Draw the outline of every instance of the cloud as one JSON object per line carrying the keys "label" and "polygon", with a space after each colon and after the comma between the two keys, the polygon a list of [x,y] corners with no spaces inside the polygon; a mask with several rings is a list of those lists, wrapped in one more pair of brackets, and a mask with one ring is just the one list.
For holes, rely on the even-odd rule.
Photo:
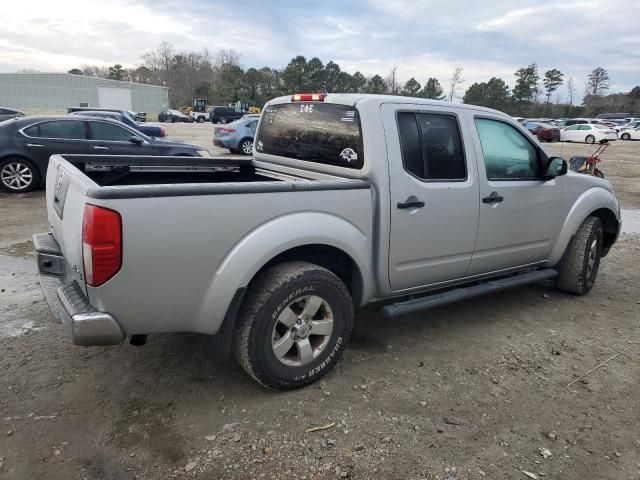
{"label": "cloud", "polygon": [[326,0],[322,2],[293,2],[285,0],[231,2],[218,0],[63,0],[24,0],[20,2],[5,2],[0,30],[0,71],[13,71],[23,68],[64,71],[82,64],[110,65],[117,63],[129,66],[141,63],[141,55],[166,40],[178,50],[234,49],[242,54],[241,61],[247,66],[284,66],[297,54],[335,61],[348,71],[386,75],[397,63],[400,82],[414,76],[422,83],[430,76],[436,76],[444,86],[456,66],[464,67],[465,86],[498,75],[513,85],[515,69],[536,62],[542,72],[554,67],[577,79],[577,91],[583,91],[581,83],[595,66],[608,68],[612,81],[612,90],[628,90],[638,82],[640,66],[640,35],[636,26],[640,13],[640,3],[623,0],[482,0],[433,0],[426,2],[407,0]]}

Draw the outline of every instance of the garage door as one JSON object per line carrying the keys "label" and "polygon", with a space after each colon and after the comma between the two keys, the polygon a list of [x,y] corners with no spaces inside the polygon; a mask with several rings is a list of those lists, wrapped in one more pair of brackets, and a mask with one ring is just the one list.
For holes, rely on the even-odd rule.
{"label": "garage door", "polygon": [[131,96],[131,92],[129,88],[98,86],[99,108],[109,108],[127,110],[132,110]]}

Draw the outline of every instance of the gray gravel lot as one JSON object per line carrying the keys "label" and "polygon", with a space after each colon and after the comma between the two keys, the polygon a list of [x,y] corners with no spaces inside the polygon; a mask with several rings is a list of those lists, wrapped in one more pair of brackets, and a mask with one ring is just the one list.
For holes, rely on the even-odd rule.
{"label": "gray gravel lot", "polygon": [[[640,237],[636,227],[630,228],[603,263],[595,289],[586,297],[575,297],[557,292],[548,285],[532,286],[445,307],[391,322],[368,310],[358,312],[351,346],[336,367],[320,383],[298,391],[278,393],[260,388],[234,362],[214,366],[206,356],[199,335],[155,335],[146,346],[74,348],[52,321],[36,280],[30,242],[31,234],[47,230],[42,191],[21,195],[0,195],[0,478],[93,479],[292,479],[528,479],[527,471],[541,479],[639,479],[640,475]],[[640,142],[617,142],[608,151],[601,168],[612,181],[629,218],[637,218],[640,207]],[[164,125],[171,137],[195,141],[211,149],[212,124]],[[588,146],[550,144],[551,151],[567,156],[593,150]],[[614,355],[618,356],[567,389],[567,385]],[[328,425],[327,429],[305,434],[306,428]]]}

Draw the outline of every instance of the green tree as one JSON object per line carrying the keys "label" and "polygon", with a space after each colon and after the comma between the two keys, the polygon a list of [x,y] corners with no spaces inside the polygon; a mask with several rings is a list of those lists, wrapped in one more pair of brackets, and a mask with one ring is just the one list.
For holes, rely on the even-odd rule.
{"label": "green tree", "polygon": [[534,62],[526,67],[520,68],[515,72],[516,82],[512,92],[514,100],[518,102],[529,101],[535,100],[534,99],[537,89],[539,78],[537,66]]}
{"label": "green tree", "polygon": [[421,87],[420,83],[414,78],[412,76],[405,84],[402,91],[402,95],[416,97],[420,91]]}
{"label": "green tree", "polygon": [[309,90],[308,65],[304,56],[299,55],[292,59],[282,72],[282,77],[284,89],[287,93],[300,93]]}
{"label": "green tree", "polygon": [[440,83],[436,78],[430,77],[425,84],[419,95],[421,97],[429,99],[440,100],[444,100],[446,96]]}
{"label": "green tree", "polygon": [[326,64],[324,71],[324,78],[325,82],[324,86],[324,90],[329,93],[338,91],[339,90],[338,86],[341,72],[339,65],[331,61]]}
{"label": "green tree", "polygon": [[355,93],[360,93],[364,92],[366,87],[367,81],[363,74],[357,70],[351,77],[351,86],[350,90]]}
{"label": "green tree", "polygon": [[83,75],[83,71],[77,68],[70,69],[67,73],[75,75]]}
{"label": "green tree", "polygon": [[554,91],[556,91],[563,82],[563,78],[564,74],[560,71],[554,68],[545,72],[544,76],[543,83],[546,93],[546,103],[549,104],[550,102],[550,98]]}
{"label": "green tree", "polygon": [[602,67],[597,67],[588,75],[587,92],[590,95],[599,96],[605,93],[609,88],[609,82],[610,78],[607,70]]}
{"label": "green tree", "polygon": [[109,67],[108,71],[108,75],[107,77],[108,79],[117,80],[123,80],[124,70],[122,69],[122,65],[118,64],[113,65],[115,66]]}
{"label": "green tree", "polygon": [[470,86],[465,93],[462,101],[466,104],[471,104],[501,110],[507,110],[510,98],[509,93],[509,88],[505,81],[499,78],[493,77],[487,82],[475,83]]}
{"label": "green tree", "polygon": [[387,87],[387,83],[385,81],[381,76],[376,74],[368,80],[365,89],[365,93],[376,94],[384,94],[388,93]]}
{"label": "green tree", "polygon": [[216,92],[216,97],[225,103],[232,103],[241,100],[241,94],[243,89],[244,77],[244,72],[240,66],[233,64],[224,64],[219,67],[219,81]]}
{"label": "green tree", "polygon": [[260,103],[259,99],[262,82],[262,73],[255,68],[249,68],[244,74],[243,84],[246,94],[246,101],[248,101],[252,104],[256,104]]}
{"label": "green tree", "polygon": [[319,58],[315,57],[307,62],[307,67],[306,74],[309,80],[309,88],[311,92],[320,92],[323,90],[325,81],[325,68],[323,62]]}
{"label": "green tree", "polygon": [[640,99],[640,86],[635,86],[629,93],[629,97],[631,97],[633,99]]}

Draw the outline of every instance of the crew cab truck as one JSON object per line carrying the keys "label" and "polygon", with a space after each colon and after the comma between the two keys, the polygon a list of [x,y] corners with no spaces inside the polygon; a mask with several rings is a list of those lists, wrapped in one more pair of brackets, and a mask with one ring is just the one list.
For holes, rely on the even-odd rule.
{"label": "crew cab truck", "polygon": [[314,382],[333,366],[349,343],[354,308],[374,303],[390,318],[490,292],[551,278],[561,290],[582,296],[592,289],[601,259],[616,241],[620,230],[619,206],[609,181],[567,171],[566,161],[549,156],[535,137],[505,114],[484,108],[412,98],[350,94],[302,94],[274,99],[267,104],[260,119],[252,159],[82,156],[53,156],[47,176],[47,204],[50,232],[33,237],[43,289],[54,313],[77,345],[118,344],[129,336],[134,344],[143,343],[144,335],[162,332],[197,332],[211,336],[214,353],[224,358],[232,348],[242,367],[260,384],[277,389],[290,389]]}

